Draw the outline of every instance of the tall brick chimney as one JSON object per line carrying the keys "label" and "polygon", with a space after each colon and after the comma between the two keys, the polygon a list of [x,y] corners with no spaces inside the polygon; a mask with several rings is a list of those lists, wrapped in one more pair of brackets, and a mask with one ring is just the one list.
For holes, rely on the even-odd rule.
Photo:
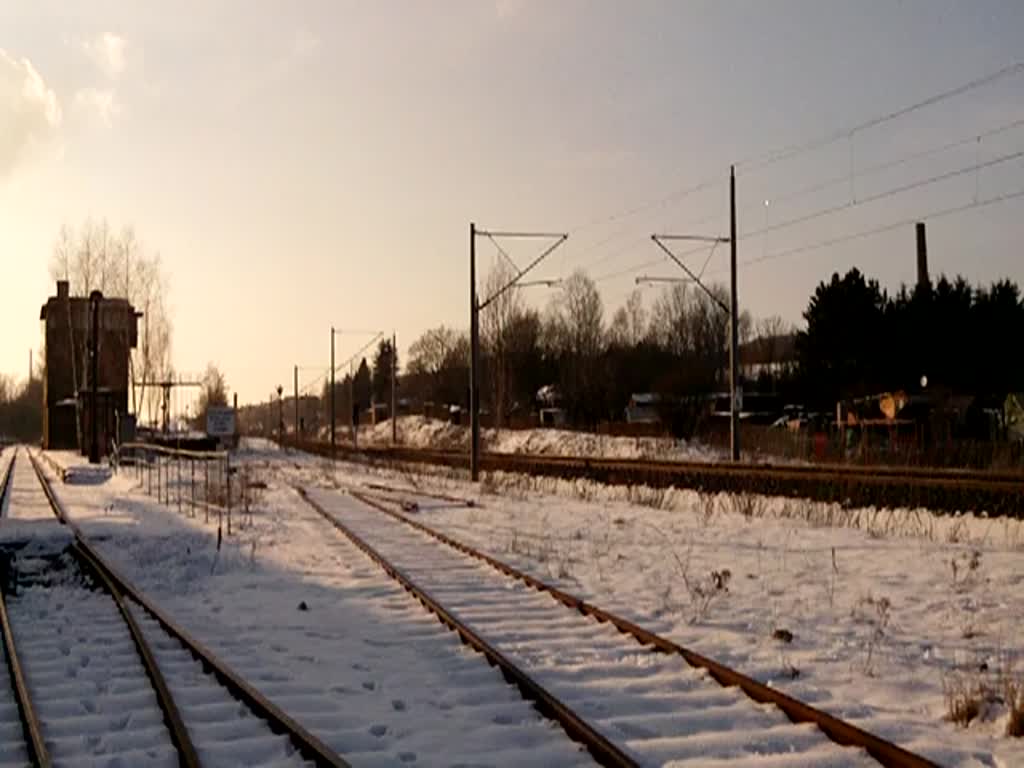
{"label": "tall brick chimney", "polygon": [[928,269],[927,250],[926,231],[925,222],[916,222],[916,229],[917,261],[917,284],[918,288],[923,289],[930,285],[930,281]]}
{"label": "tall brick chimney", "polygon": [[69,294],[69,282],[66,280],[57,280],[57,298],[62,300],[68,298]]}

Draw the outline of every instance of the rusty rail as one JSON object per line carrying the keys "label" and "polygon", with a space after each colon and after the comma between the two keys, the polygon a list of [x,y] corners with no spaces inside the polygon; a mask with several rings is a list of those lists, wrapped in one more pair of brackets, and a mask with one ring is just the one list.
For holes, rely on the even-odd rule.
{"label": "rusty rail", "polygon": [[[253,713],[265,721],[273,732],[286,734],[299,753],[306,759],[323,768],[350,768],[349,764],[296,721],[281,710],[172,620],[168,615],[103,559],[88,541],[78,526],[69,518],[34,456],[30,453],[30,459],[55,516],[74,533],[76,554],[84,556],[91,567],[117,592],[138,604],[158,622],[166,632],[172,636],[236,698],[248,706]],[[199,765],[186,762],[184,754],[180,751],[181,765]]]}
{"label": "rusty rail", "polygon": [[0,591],[0,637],[3,643],[7,668],[16,699],[28,756],[31,764],[40,768],[48,768],[52,763],[42,735],[40,723],[34,708],[22,668],[17,653],[13,634],[2,591]]}
{"label": "rusty rail", "polygon": [[363,493],[352,492],[353,496],[364,503],[454,549],[486,564],[504,575],[519,581],[538,591],[544,592],[566,607],[603,623],[608,622],[621,632],[630,635],[639,643],[667,654],[678,654],[692,667],[705,670],[724,687],[737,686],[755,702],[775,704],[793,723],[813,723],[830,739],[840,745],[863,748],[882,765],[888,768],[935,768],[935,764],[896,745],[778,691],[709,658],[683,647],[632,622],[555,587],[457,540],[393,510]]}
{"label": "rusty rail", "polygon": [[[681,462],[515,454],[484,453],[481,457],[481,469],[569,479],[585,479],[612,485],[644,485],[657,488],[678,487],[707,492],[745,492],[776,496],[802,498],[860,506],[925,508],[945,512],[983,511],[994,516],[1024,517],[1024,474],[938,469],[851,466],[843,465],[784,465],[747,463]],[[465,452],[401,447],[365,447],[358,450],[340,446],[335,450],[335,457],[360,460],[438,465],[456,469],[465,469],[469,464]],[[331,445],[318,442],[300,442],[295,446],[310,453],[331,457]]]}
{"label": "rusty rail", "polygon": [[3,517],[3,504],[7,497],[15,463],[17,456],[17,448],[15,448],[9,461],[6,466],[2,480],[0,480],[0,517]]}
{"label": "rusty rail", "polygon": [[549,692],[469,627],[446,609],[424,589],[416,584],[403,572],[386,559],[361,537],[320,506],[300,485],[292,486],[304,501],[345,536],[443,623],[449,630],[457,632],[461,641],[483,655],[492,666],[497,666],[508,683],[516,685],[524,699],[532,701],[541,714],[560,725],[569,737],[583,745],[600,765],[624,768],[638,768],[638,763],[597,731],[585,720]]}

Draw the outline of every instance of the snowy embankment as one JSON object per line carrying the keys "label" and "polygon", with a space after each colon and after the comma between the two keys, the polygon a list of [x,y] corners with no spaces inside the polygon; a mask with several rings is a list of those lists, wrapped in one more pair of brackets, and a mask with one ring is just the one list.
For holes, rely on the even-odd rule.
{"label": "snowy embankment", "polygon": [[[715,461],[725,457],[721,451],[696,443],[682,441],[667,437],[626,437],[550,428],[526,429],[482,429],[481,436],[483,449],[495,453],[503,453],[637,459],[647,458],[674,461]],[[398,419],[399,442],[404,446],[416,448],[449,449],[469,449],[469,427],[420,416],[403,416]],[[360,427],[358,438],[361,446],[391,446],[392,428],[390,420],[373,425]],[[338,431],[338,439],[347,439],[349,435],[347,429]]]}
{"label": "snowy embankment", "polygon": [[[503,474],[488,475],[480,486],[431,469],[427,475],[327,462],[290,451],[286,457],[267,445],[248,454],[280,477],[307,482],[383,483],[406,488],[399,496],[419,502],[419,519],[559,586],[940,763],[955,766],[1024,766],[1024,740],[1007,737],[1009,698],[1024,678],[1024,527],[1018,520],[936,515],[924,510],[844,509],[838,505],[749,496],[703,495],[688,491],[614,487]],[[416,489],[478,500],[474,507],[417,495]],[[961,703],[978,709],[966,727],[948,720]]]}

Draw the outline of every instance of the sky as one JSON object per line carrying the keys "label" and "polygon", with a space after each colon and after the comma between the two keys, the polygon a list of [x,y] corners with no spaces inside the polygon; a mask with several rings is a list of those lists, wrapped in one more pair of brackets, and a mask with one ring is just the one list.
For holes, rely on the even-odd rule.
{"label": "sky", "polygon": [[[816,284],[855,265],[891,290],[915,280],[913,219],[927,219],[931,272],[963,275],[977,284],[1008,277],[1024,284],[1024,197],[989,202],[1024,188],[1024,68],[893,119],[870,122],[1024,60],[1024,5],[1017,0],[772,0],[641,1],[527,0],[228,2],[135,3],[0,0],[0,253],[2,260],[0,371],[25,378],[29,350],[41,348],[39,308],[54,291],[48,267],[58,229],[94,217],[133,227],[147,248],[160,254],[169,280],[175,367],[187,376],[215,361],[242,402],[262,401],[280,384],[291,391],[293,365],[301,365],[300,386],[321,374],[329,361],[330,326],[338,326],[337,359],[342,361],[370,339],[365,330],[397,333],[401,360],[410,343],[429,326],[468,327],[469,228],[565,232],[570,236],[530,277],[555,280],[581,267],[599,282],[608,319],[643,275],[681,276],[649,239],[656,232],[721,236],[728,234],[728,168],[737,163],[738,289],[740,309],[797,323]],[[728,280],[728,246],[689,254],[685,261],[712,281]],[[516,263],[525,267],[545,242],[499,240]],[[477,240],[480,280],[499,258],[491,241]],[[544,308],[558,289],[523,288],[527,303]],[[649,307],[660,287],[641,287]],[[779,159],[778,151],[795,145],[806,150]]]}

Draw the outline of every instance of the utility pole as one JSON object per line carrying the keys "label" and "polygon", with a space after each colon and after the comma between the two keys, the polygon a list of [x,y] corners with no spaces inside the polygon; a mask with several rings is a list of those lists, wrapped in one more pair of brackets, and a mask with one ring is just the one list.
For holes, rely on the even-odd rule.
{"label": "utility pole", "polygon": [[331,345],[330,383],[329,402],[330,430],[331,456],[333,460],[336,449],[336,443],[335,424],[336,420],[335,407],[335,329],[332,325],[331,330]]}
{"label": "utility pole", "polygon": [[[472,221],[470,227],[470,389],[469,397],[471,438],[470,469],[472,481],[479,480],[480,439],[478,378],[479,358],[479,313],[508,290],[530,284],[541,284],[550,286],[560,281],[554,280],[543,280],[530,283],[521,283],[522,278],[568,238],[568,233],[501,232],[478,230]],[[554,241],[521,270],[513,263],[516,273],[514,277],[482,302],[478,301],[476,287],[476,260],[475,243],[478,236],[487,237],[508,261],[513,261],[498,244],[495,238],[538,239],[550,239]]]}
{"label": "utility pole", "polygon": [[479,338],[478,317],[479,309],[477,301],[476,284],[476,262],[475,253],[476,231],[475,222],[470,222],[470,323],[470,383],[469,399],[471,438],[471,448],[470,463],[471,481],[476,482],[479,478],[479,434],[478,389]]}
{"label": "utility pole", "polygon": [[91,434],[89,454],[89,462],[96,465],[100,459],[98,428],[98,379],[99,315],[102,296],[101,291],[95,290],[90,294],[90,300],[92,312],[92,336],[90,348],[90,430]]}
{"label": "utility pole", "polygon": [[391,410],[392,432],[392,446],[397,445],[397,419],[398,415],[397,410],[397,399],[396,395],[397,383],[397,334],[393,331],[392,344],[391,373]]}
{"label": "utility pole", "polygon": [[294,431],[296,442],[298,442],[299,434],[299,403],[298,380],[298,367],[296,363],[294,367],[293,375],[294,385],[293,393],[294,401]]}
{"label": "utility pole", "polygon": [[731,399],[730,432],[731,457],[734,462],[740,460],[740,440],[739,411],[741,407],[741,397],[739,375],[737,271],[737,238],[735,166],[731,166],[730,173],[730,315],[730,377]]}
{"label": "utility pole", "polygon": [[[698,286],[719,308],[729,316],[730,338],[729,348],[730,368],[730,444],[732,461],[738,461],[740,457],[740,437],[739,414],[742,404],[742,394],[739,377],[737,270],[737,234],[735,180],[735,166],[730,167],[730,235],[726,237],[697,234],[651,234],[652,241],[687,275],[687,279],[654,277],[637,278],[637,282],[691,282]],[[666,241],[691,241],[709,243],[713,251],[718,244],[730,243],[730,303],[726,303],[702,282],[703,270],[698,274],[685,264],[680,258],[697,251],[689,251],[679,257],[666,245]],[[705,268],[712,257],[709,253]]]}
{"label": "utility pole", "polygon": [[278,428],[278,443],[283,446],[284,436],[283,400],[283,386],[279,384],[276,389],[278,397],[278,409],[279,413]]}
{"label": "utility pole", "polygon": [[357,439],[357,431],[356,421],[358,410],[358,406],[355,401],[354,384],[355,373],[354,370],[354,362],[350,362],[350,370],[349,379],[350,385],[349,389],[350,399],[350,433],[354,448],[358,448]]}

